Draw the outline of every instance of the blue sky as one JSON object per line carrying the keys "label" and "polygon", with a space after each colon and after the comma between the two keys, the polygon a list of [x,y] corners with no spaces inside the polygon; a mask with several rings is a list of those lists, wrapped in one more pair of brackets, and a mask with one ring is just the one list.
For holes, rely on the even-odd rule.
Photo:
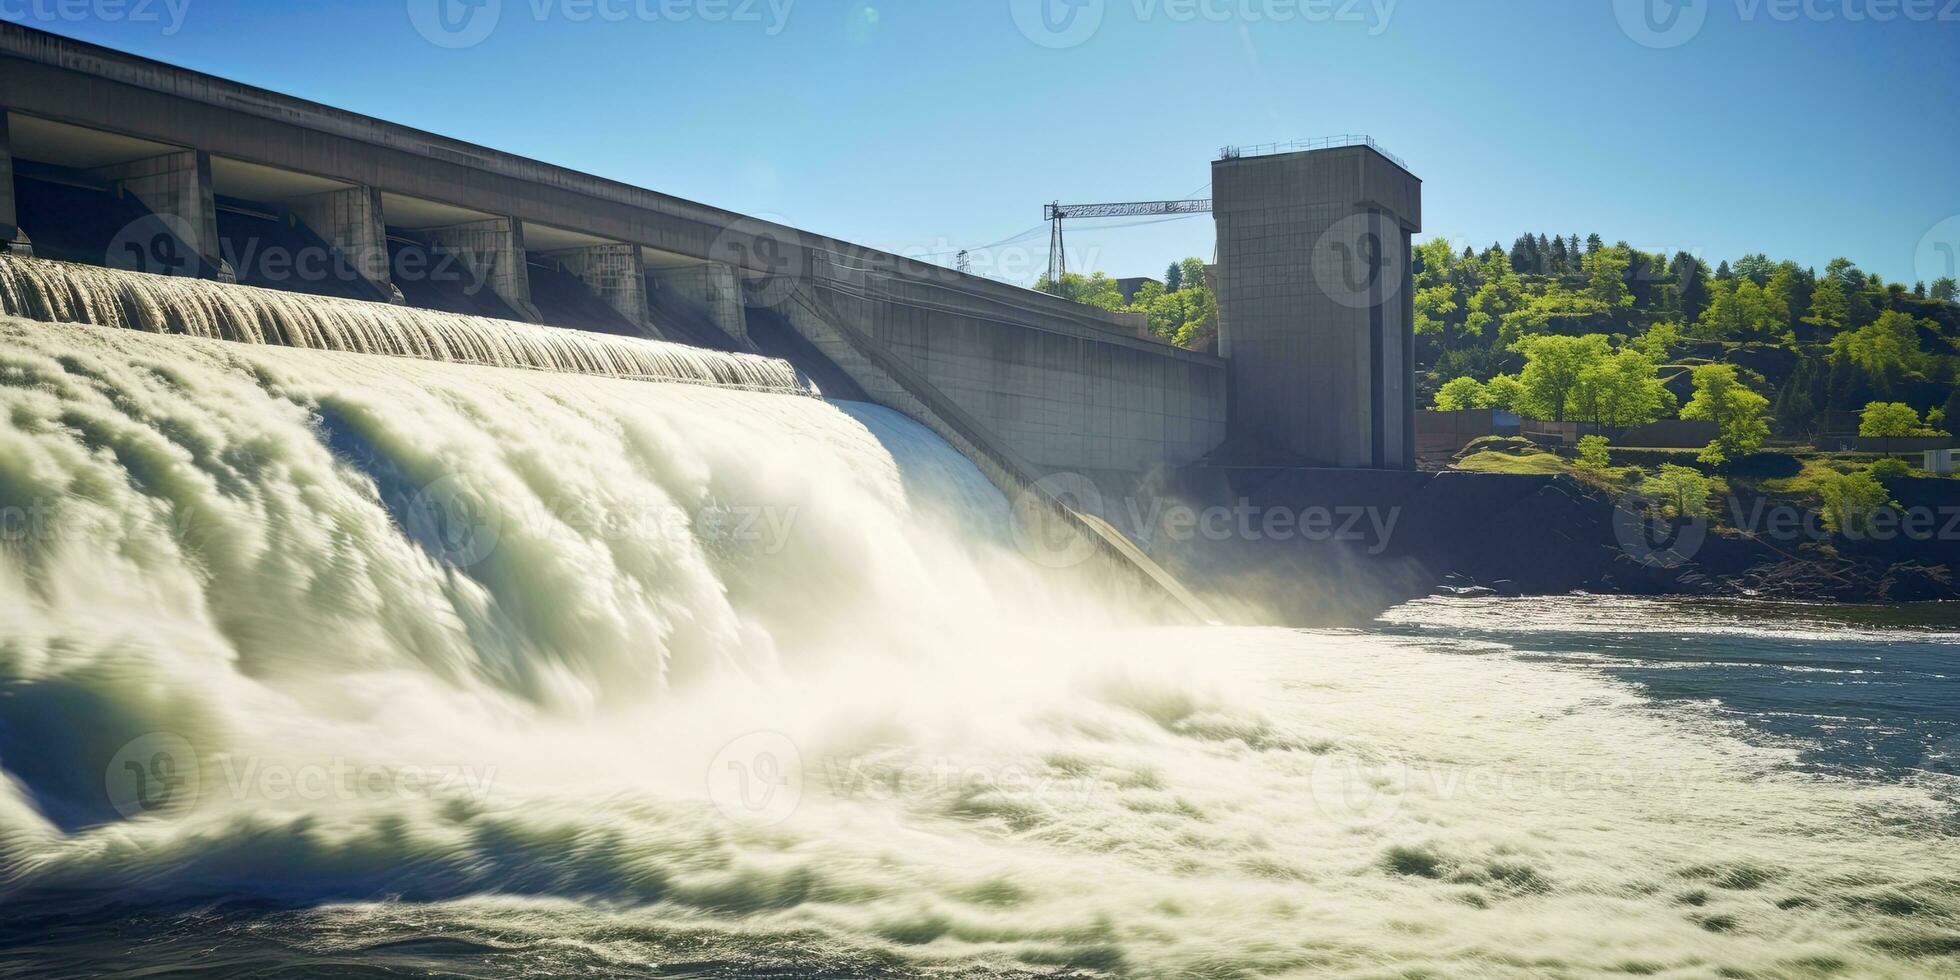
{"label": "blue sky", "polygon": [[[1182,198],[1205,189],[1218,148],[1343,133],[1371,133],[1426,180],[1426,232],[1482,246],[1531,231],[1594,233],[1654,250],[1688,249],[1713,260],[1758,250],[1818,267],[1840,253],[1896,281],[1927,277],[1933,242],[1960,236],[1960,0],[877,0],[480,0],[473,17],[460,0],[0,0],[0,17],[846,239],[914,254],[977,248],[1037,228],[1042,202]],[[1158,274],[1174,257],[1212,254],[1211,222],[1201,218],[1130,227],[1072,226],[1073,260],[1119,275]],[[1029,282],[1045,261],[1045,229],[1011,248],[975,255],[979,270]],[[1041,2],[1087,4],[1068,18],[1039,19]],[[448,22],[430,20],[437,3],[453,3]]]}

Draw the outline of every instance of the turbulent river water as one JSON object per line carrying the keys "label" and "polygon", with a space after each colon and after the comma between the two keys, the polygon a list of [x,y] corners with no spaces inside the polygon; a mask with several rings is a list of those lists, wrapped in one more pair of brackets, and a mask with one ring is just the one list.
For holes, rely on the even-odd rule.
{"label": "turbulent river water", "polygon": [[1159,626],[1014,552],[1005,503],[956,453],[896,414],[797,395],[587,377],[3,320],[0,349],[0,973],[158,975],[1154,976],[1937,975],[1960,968],[1960,861],[1953,804],[1960,765],[1960,629],[1864,613],[1587,598],[1412,603],[1365,632]]}

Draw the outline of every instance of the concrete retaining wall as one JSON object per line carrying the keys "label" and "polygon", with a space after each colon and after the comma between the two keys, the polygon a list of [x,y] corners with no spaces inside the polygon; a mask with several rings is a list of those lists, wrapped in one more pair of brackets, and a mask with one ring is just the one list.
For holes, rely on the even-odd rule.
{"label": "concrete retaining wall", "polygon": [[882,283],[867,291],[843,285],[819,285],[816,292],[823,306],[850,323],[984,425],[1003,444],[1039,472],[1103,470],[1141,475],[1161,466],[1180,466],[1197,460],[1224,442],[1228,411],[1227,380],[1223,364],[1216,357],[1169,349],[1096,330],[1032,328],[993,310],[914,284]]}

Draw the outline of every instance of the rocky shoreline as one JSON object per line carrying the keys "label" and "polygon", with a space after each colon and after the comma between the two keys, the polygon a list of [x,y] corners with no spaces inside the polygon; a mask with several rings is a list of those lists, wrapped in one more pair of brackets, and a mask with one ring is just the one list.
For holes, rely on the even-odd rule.
{"label": "rocky shoreline", "polygon": [[[1810,531],[1746,532],[1725,524],[1722,513],[1706,522],[1658,522],[1597,487],[1569,477],[1503,474],[1300,470],[1257,473],[1211,471],[1187,474],[1179,492],[1188,500],[1234,501],[1255,511],[1372,508],[1384,513],[1373,523],[1395,529],[1384,542],[1235,540],[1187,550],[1154,551],[1165,563],[1290,623],[1339,624],[1368,621],[1382,609],[1424,595],[1515,596],[1587,593],[1738,598],[1825,603],[1888,603],[1960,600],[1960,480],[1906,479],[1893,492],[1914,513],[1954,517],[1921,523],[1917,532],[1849,539]],[[1749,498],[1735,512],[1759,512],[1758,502],[1800,511],[1797,502]]]}

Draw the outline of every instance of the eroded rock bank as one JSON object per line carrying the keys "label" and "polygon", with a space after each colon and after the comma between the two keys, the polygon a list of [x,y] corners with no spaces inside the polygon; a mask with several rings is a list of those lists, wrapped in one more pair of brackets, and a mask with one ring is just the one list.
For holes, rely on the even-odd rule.
{"label": "eroded rock bank", "polygon": [[1826,532],[1804,501],[1740,493],[1722,500],[1710,519],[1686,521],[1656,517],[1639,502],[1562,475],[1193,468],[1164,487],[1197,514],[1214,511],[1213,532],[1156,527],[1151,550],[1186,576],[1285,622],[1307,624],[1361,623],[1393,604],[1428,594],[1556,595],[1573,592],[1734,597],[1826,602],[1898,602],[1960,599],[1953,568],[1960,560],[1960,480],[1904,479],[1887,484],[1899,506],[1882,528],[1853,536]]}

